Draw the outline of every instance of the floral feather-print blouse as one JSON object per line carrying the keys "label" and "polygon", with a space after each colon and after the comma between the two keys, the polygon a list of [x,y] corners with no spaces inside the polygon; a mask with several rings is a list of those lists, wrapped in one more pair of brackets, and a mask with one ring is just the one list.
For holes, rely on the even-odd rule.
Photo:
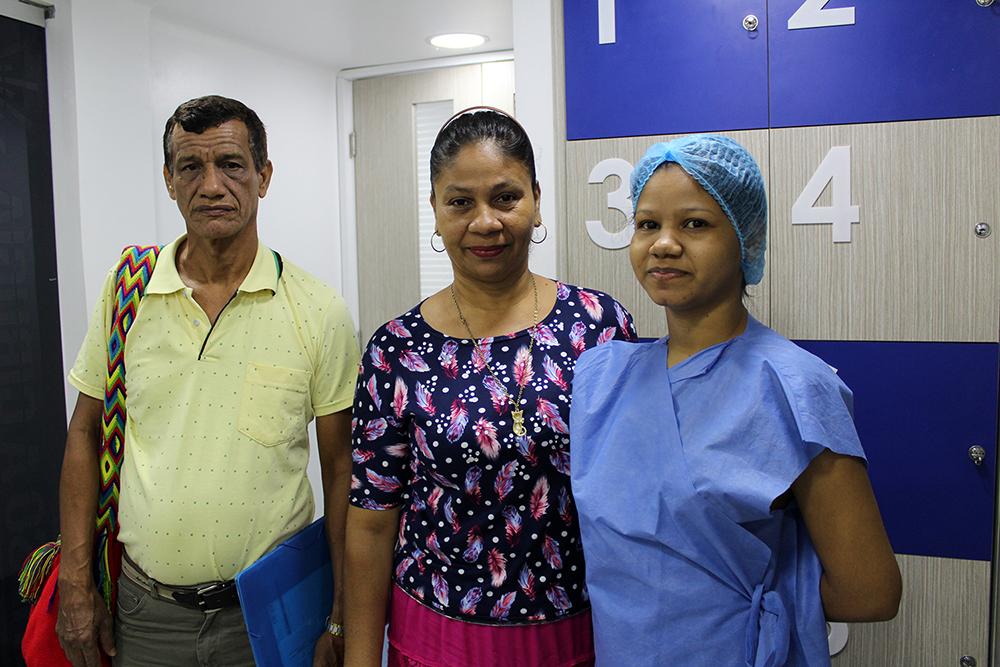
{"label": "floral feather-print blouse", "polygon": [[[363,358],[354,403],[352,505],[375,511],[402,506],[400,532],[394,559],[394,580],[409,595],[451,618],[487,624],[540,622],[579,612],[588,607],[578,523],[569,484],[569,413],[573,368],[580,353],[607,340],[637,340],[632,318],[615,300],[602,293],[559,284],[556,305],[534,330],[534,345],[529,330],[475,342],[443,335],[425,324],[419,306],[382,326],[372,337]],[[521,385],[525,436],[514,436],[509,396],[516,399]]]}

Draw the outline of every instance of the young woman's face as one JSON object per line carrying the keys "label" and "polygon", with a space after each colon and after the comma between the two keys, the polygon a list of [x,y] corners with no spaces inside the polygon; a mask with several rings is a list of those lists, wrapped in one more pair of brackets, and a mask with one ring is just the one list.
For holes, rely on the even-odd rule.
{"label": "young woman's face", "polygon": [[630,246],[630,259],[637,279],[655,303],[675,312],[707,312],[732,300],[740,302],[742,287],[741,252],[737,232],[714,198],[678,165],[669,163],[654,172],[642,191],[635,208],[635,230]]}
{"label": "young woman's face", "polygon": [[452,162],[440,170],[433,184],[431,203],[436,219],[436,230],[440,233],[456,274],[475,281],[490,283],[517,276],[527,268],[528,254],[533,228],[539,224],[539,187],[531,179],[523,164],[506,156],[492,141],[465,145]]}

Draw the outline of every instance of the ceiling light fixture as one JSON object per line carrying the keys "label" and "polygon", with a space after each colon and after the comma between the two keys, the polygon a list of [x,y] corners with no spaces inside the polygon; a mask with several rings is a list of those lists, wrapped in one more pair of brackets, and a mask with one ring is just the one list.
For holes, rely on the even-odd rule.
{"label": "ceiling light fixture", "polygon": [[483,44],[489,39],[485,36],[476,34],[458,33],[431,36],[427,41],[434,46],[439,48],[460,49],[473,48]]}

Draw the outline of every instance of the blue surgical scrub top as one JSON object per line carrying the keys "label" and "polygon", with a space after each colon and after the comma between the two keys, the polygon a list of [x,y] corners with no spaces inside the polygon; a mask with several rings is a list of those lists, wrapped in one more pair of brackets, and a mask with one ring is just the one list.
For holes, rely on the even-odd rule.
{"label": "blue surgical scrub top", "polygon": [[667,338],[644,344],[612,342],[584,353],[576,366],[571,417],[571,477],[580,519],[594,623],[597,666],[809,666],[830,664],[826,625],[819,592],[822,569],[796,504],[774,511],[770,507],[822,450],[865,458],[852,421],[852,393],[825,363],[751,318],[743,335],[705,350],[667,369]]}

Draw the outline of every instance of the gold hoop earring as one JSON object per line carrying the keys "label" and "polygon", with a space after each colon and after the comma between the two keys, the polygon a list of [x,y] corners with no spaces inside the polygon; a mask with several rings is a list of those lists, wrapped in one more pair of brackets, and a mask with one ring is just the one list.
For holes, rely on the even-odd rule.
{"label": "gold hoop earring", "polygon": [[534,232],[532,236],[531,242],[537,244],[541,244],[547,239],[548,233],[547,229],[544,224],[539,221],[539,224],[544,231],[544,235],[541,239],[537,240],[534,237]]}
{"label": "gold hoop earring", "polygon": [[437,253],[441,253],[445,251],[445,248],[437,249],[434,245],[433,241],[436,236],[440,236],[439,232],[434,231],[430,238],[430,245],[433,251]]}

